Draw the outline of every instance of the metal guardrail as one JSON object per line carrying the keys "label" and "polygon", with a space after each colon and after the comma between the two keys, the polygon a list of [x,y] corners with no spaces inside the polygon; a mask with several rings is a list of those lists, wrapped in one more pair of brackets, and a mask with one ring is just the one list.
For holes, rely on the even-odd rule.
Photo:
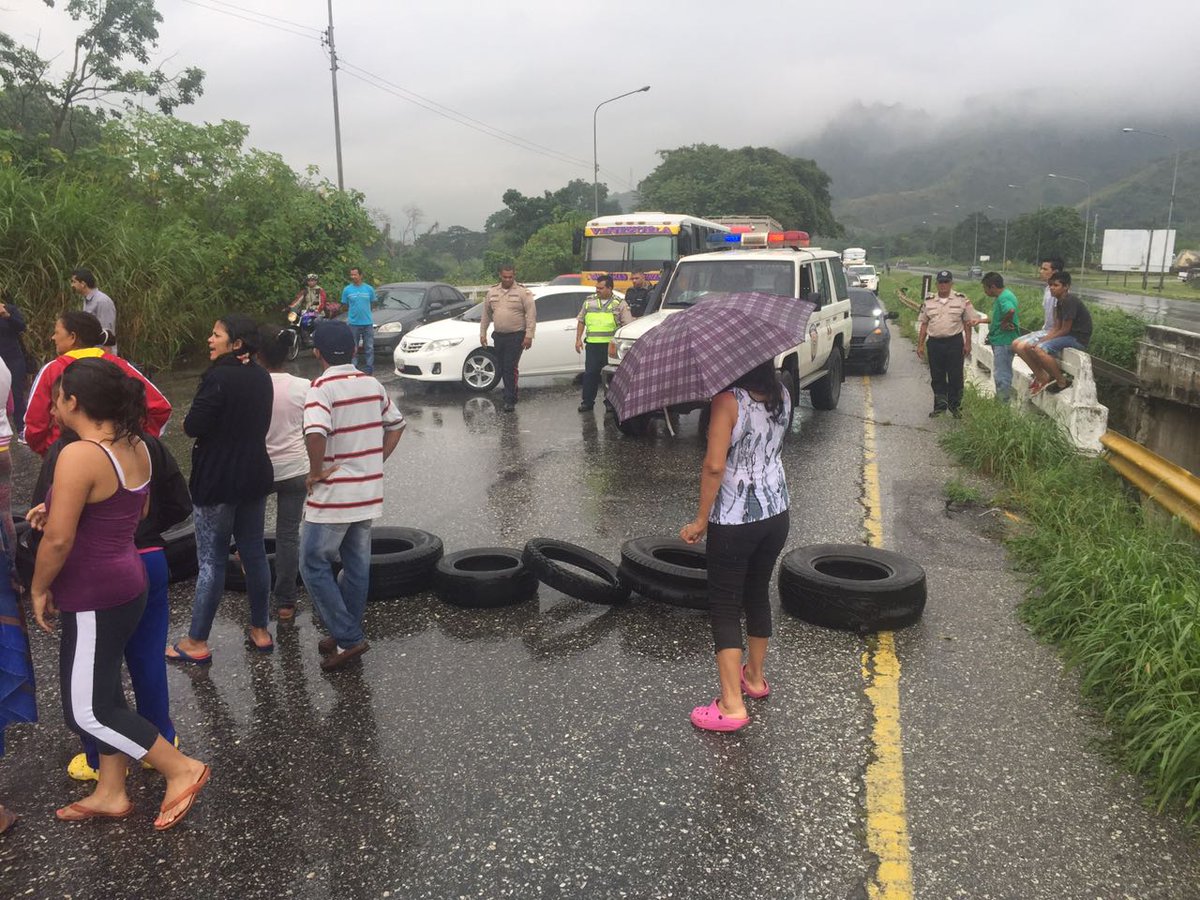
{"label": "metal guardrail", "polygon": [[1105,458],[1112,468],[1146,495],[1172,514],[1184,520],[1195,532],[1200,533],[1200,478],[1154,453],[1136,442],[1113,431],[1107,431],[1100,439],[1106,451]]}

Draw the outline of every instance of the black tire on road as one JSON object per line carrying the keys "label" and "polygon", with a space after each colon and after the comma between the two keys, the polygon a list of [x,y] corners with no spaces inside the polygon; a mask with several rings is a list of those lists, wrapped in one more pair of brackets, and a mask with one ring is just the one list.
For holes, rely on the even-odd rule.
{"label": "black tire on road", "polygon": [[640,437],[645,436],[649,429],[652,418],[652,414],[642,414],[622,421],[618,419],[618,428],[623,434],[630,437]]}
{"label": "black tire on road", "polygon": [[629,599],[630,588],[619,579],[617,566],[607,559],[583,547],[563,541],[549,538],[534,538],[526,543],[523,553],[523,560],[541,582],[569,596],[592,603],[611,605],[624,603]]}
{"label": "black tire on road", "polygon": [[926,602],[926,576],[921,566],[909,558],[890,551],[854,544],[821,544],[794,549],[783,556],[777,578],[782,608],[798,618],[819,626],[862,633],[901,628],[919,621]]}
{"label": "black tire on road", "polygon": [[436,566],[443,554],[443,541],[437,536],[419,529],[393,526],[377,526],[372,529],[371,540],[370,578],[367,601],[374,602],[418,593],[430,587]]}
{"label": "black tire on road", "polygon": [[437,562],[434,579],[435,589],[442,600],[453,605],[470,608],[491,608],[515,605],[535,598],[538,581],[536,575],[523,563],[521,552],[513,549],[488,547],[465,550],[445,555]]}
{"label": "black tire on road", "polygon": [[707,563],[705,546],[698,544],[689,544],[678,538],[649,536],[629,540],[623,543],[621,549],[622,567],[639,572],[659,583],[671,586],[707,589]]}
{"label": "black tire on road", "polygon": [[653,601],[687,609],[705,610],[709,608],[707,586],[664,581],[654,577],[646,572],[632,567],[623,562],[618,570],[620,579],[631,588],[633,592]]}
{"label": "black tire on road", "polygon": [[888,347],[880,357],[875,362],[872,368],[872,374],[881,375],[886,374],[888,370],[890,362],[890,347]]}
{"label": "black tire on road", "polygon": [[301,335],[299,329],[293,329],[291,333],[291,342],[286,353],[287,360],[292,361],[296,360],[299,354],[301,342]]}
{"label": "black tire on road", "polygon": [[198,564],[194,524],[189,520],[163,532],[163,548],[168,567],[169,582],[173,583],[195,577],[198,573]]}
{"label": "black tire on road", "polygon": [[826,375],[811,384],[809,388],[811,403],[817,410],[831,410],[836,409],[839,401],[843,378],[844,362],[840,343],[836,343],[831,350],[828,358]]}
{"label": "black tire on road", "polygon": [[481,346],[470,351],[463,365],[462,376],[463,383],[468,390],[479,393],[486,393],[492,391],[501,380],[501,375],[498,364],[498,358],[493,350]]}

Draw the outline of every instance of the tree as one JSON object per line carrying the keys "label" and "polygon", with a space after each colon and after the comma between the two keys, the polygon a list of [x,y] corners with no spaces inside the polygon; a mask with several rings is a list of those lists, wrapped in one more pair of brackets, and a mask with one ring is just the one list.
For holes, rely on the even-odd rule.
{"label": "tree", "polygon": [[[502,197],[509,215],[505,217],[502,210],[489,217],[487,229],[498,228],[513,249],[521,248],[539,229],[562,219],[566,215],[573,214],[586,220],[594,210],[594,194],[592,184],[577,178],[555,192],[545,191],[542,196],[526,196],[511,187]],[[600,214],[615,214],[621,211],[618,203],[608,197],[607,186],[600,185]]]}
{"label": "tree", "polygon": [[844,231],[832,215],[828,176],[811,160],[789,157],[773,149],[748,147],[730,150],[708,143],[658,152],[663,162],[637,186],[642,202],[649,208],[708,217],[739,214],[769,215],[788,227],[831,236],[841,235]]}
{"label": "tree", "polygon": [[1061,256],[1068,265],[1077,266],[1080,260],[1078,254],[1082,250],[1084,222],[1079,211],[1071,206],[1046,207],[1011,220],[1009,226],[1009,258],[1036,262],[1040,256],[1050,255]]}
{"label": "tree", "polygon": [[583,217],[575,216],[543,226],[525,244],[516,260],[517,270],[521,279],[527,281],[544,281],[566,272],[578,272],[582,265],[582,256],[572,253],[572,234],[586,221]]}
{"label": "tree", "polygon": [[[160,111],[168,115],[179,106],[192,103],[203,91],[203,71],[193,66],[171,76],[150,64],[150,51],[157,46],[158,24],[163,19],[152,0],[68,0],[65,10],[74,21],[83,23],[83,30],[77,35],[68,73],[58,82],[47,80],[48,65],[38,51],[18,46],[9,35],[0,35],[0,77],[7,91],[28,92],[42,96],[49,107],[49,136],[57,146],[72,129],[74,114],[86,104],[111,104],[117,97],[129,105],[135,97],[152,97]],[[43,0],[47,6],[55,7],[55,0]],[[69,144],[73,149],[78,143],[74,136]]]}

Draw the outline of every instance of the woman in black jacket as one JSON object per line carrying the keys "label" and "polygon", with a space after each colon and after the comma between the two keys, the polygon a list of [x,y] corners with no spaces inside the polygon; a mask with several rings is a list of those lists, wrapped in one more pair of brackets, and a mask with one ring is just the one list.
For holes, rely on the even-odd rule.
{"label": "woman in black jacket", "polygon": [[258,324],[245,315],[229,314],[216,321],[208,342],[212,364],[204,375],[183,425],[186,434],[194,439],[190,483],[199,567],[189,635],[166,648],[166,659],[180,662],[206,664],[213,659],[207,642],[224,585],[231,535],[237,544],[245,574],[251,621],[246,648],[269,653],[275,648],[268,630],[270,575],[263,542],[266,498],[273,488],[273,470],[265,445],[272,412],[273,387],[270,376],[254,359],[258,343]]}

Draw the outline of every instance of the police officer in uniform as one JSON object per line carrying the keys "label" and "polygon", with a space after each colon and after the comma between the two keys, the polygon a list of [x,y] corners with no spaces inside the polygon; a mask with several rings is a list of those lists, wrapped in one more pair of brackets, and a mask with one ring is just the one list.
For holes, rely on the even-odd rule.
{"label": "police officer in uniform", "polygon": [[492,337],[503,382],[504,410],[512,412],[518,399],[517,385],[519,360],[524,350],[532,346],[536,323],[536,309],[533,295],[525,286],[515,282],[514,266],[506,265],[499,269],[500,282],[489,288],[484,301],[481,319],[480,344],[487,347],[487,333],[489,324],[494,325]]}
{"label": "police officer in uniform", "polygon": [[919,316],[918,357],[924,359],[927,351],[934,401],[931,419],[948,411],[955,417],[959,418],[964,378],[964,360],[971,352],[971,327],[987,318],[977,313],[969,299],[960,292],[953,290],[953,277],[951,271],[943,270],[936,274],[936,292],[926,294]]}
{"label": "police officer in uniform", "polygon": [[596,277],[597,292],[586,299],[577,318],[576,353],[586,351],[581,404],[577,410],[582,413],[592,411],[598,390],[602,371],[607,361],[607,349],[618,327],[632,321],[633,317],[626,302],[613,296],[613,277],[607,274]]}

